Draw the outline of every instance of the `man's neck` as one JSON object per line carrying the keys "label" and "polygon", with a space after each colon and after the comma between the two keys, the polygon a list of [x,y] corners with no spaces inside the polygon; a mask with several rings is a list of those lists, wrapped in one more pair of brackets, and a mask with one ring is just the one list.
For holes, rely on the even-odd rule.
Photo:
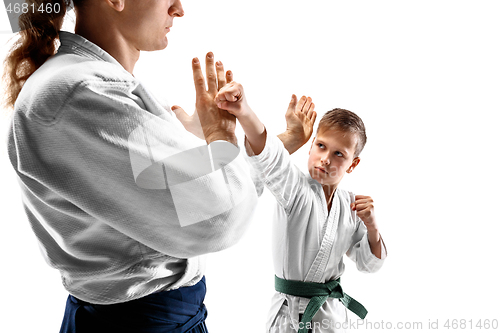
{"label": "man's neck", "polygon": [[95,25],[91,22],[77,21],[78,23],[75,27],[75,33],[85,38],[98,46],[108,53],[120,63],[124,68],[126,70],[133,75],[133,69],[140,56],[140,50],[135,48],[126,41],[116,28],[114,30],[112,26],[100,29],[98,24]]}

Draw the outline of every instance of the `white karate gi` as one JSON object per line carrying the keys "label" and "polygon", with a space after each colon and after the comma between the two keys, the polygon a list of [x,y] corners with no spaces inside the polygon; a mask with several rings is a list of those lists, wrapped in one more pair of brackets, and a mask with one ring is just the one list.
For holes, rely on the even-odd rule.
{"label": "white karate gi", "polygon": [[[206,144],[184,129],[170,109],[162,107],[141,83],[104,50],[79,35],[61,31],[59,35],[61,44],[56,55],[49,58],[26,82],[16,102],[8,142],[9,158],[17,173],[27,217],[39,242],[41,251],[48,264],[60,271],[63,285],[71,295],[92,304],[114,304],[134,300],[157,292],[195,285],[205,274],[205,254],[222,250],[236,243],[242,236],[250,220],[260,192],[259,184],[254,184],[243,155],[233,144],[225,141]],[[38,288],[35,281],[28,289]],[[234,161],[225,157],[234,153]]]}
{"label": "white karate gi", "polygon": [[[290,160],[290,156],[279,139],[268,133],[265,149],[255,157],[248,144],[246,144],[250,162],[258,171],[267,188],[273,193],[278,203],[274,218],[272,243],[274,267],[276,276],[289,280],[323,283],[340,277],[344,270],[343,255],[347,254],[356,264],[358,269],[365,272],[376,272],[382,265],[387,252],[383,246],[382,260],[372,254],[368,243],[366,227],[356,213],[349,208],[355,194],[341,189],[336,189],[330,211],[327,210],[327,204],[321,184],[307,175],[303,174]],[[310,299],[276,292],[272,300],[272,304],[265,332],[297,332],[299,325],[299,314],[303,314]],[[338,299],[328,298],[313,318],[312,324],[314,333],[325,332],[343,332],[334,328],[347,320],[346,308]],[[362,303],[363,299],[357,299]]]}

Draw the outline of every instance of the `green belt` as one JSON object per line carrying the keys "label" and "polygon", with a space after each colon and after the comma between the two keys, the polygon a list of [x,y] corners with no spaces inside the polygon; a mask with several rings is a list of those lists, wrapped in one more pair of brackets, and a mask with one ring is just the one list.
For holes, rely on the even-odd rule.
{"label": "green belt", "polygon": [[298,333],[307,333],[306,324],[310,322],[321,306],[324,304],[328,297],[337,298],[343,303],[343,305],[362,319],[366,318],[367,311],[364,306],[348,295],[344,293],[340,285],[340,278],[324,283],[316,283],[281,279],[275,276],[275,290],[285,294],[301,297],[310,298],[310,300],[307,306],[300,322],[305,324],[299,328]]}

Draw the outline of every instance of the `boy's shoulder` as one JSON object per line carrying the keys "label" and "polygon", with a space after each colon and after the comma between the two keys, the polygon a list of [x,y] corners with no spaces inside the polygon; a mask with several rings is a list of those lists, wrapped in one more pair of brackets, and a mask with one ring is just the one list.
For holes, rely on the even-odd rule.
{"label": "boy's shoulder", "polygon": [[341,210],[347,213],[348,212],[350,216],[349,218],[350,222],[351,220],[352,226],[357,226],[359,222],[356,212],[351,209],[351,204],[355,202],[355,194],[349,190],[337,188],[336,193],[338,196]]}
{"label": "boy's shoulder", "polygon": [[337,188],[336,193],[336,195],[338,195],[340,202],[345,205],[349,205],[355,201],[355,194],[351,191],[341,188]]}
{"label": "boy's shoulder", "polygon": [[336,192],[339,196],[339,197],[350,198],[354,198],[354,196],[355,196],[353,192],[343,188],[338,188],[337,187]]}

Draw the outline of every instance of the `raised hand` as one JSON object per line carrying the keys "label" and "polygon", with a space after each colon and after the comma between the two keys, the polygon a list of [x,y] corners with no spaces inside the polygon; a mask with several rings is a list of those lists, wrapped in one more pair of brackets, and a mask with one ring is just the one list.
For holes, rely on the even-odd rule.
{"label": "raised hand", "polygon": [[199,118],[197,110],[196,109],[191,116],[186,113],[180,106],[175,105],[171,108],[174,113],[179,121],[181,122],[185,129],[199,138],[204,140],[205,139]]}
{"label": "raised hand", "polygon": [[186,129],[198,137],[205,140],[209,143],[216,140],[222,139],[236,144],[236,137],[234,136],[235,122],[235,118],[231,115],[217,107],[214,101],[214,97],[219,90],[228,83],[232,81],[232,73],[229,71],[224,74],[224,68],[222,62],[218,61],[215,65],[215,70],[213,53],[209,52],[206,57],[206,74],[208,89],[205,84],[205,79],[202,74],[200,62],[197,58],[193,59],[192,65],[193,69],[193,75],[196,92],[196,110],[190,117],[180,106],[174,105],[172,109],[176,116]]}
{"label": "raised hand", "polygon": [[301,140],[305,144],[310,138],[313,132],[313,128],[316,118],[317,114],[314,110],[315,105],[312,102],[312,98],[303,96],[297,103],[297,97],[293,95],[285,116],[287,124],[287,131],[293,134]]}
{"label": "raised hand", "polygon": [[317,115],[314,109],[315,106],[310,97],[302,96],[300,100],[297,101],[297,97],[293,95],[285,115],[287,126],[287,130],[278,136],[290,154],[292,154],[307,142],[310,138],[313,132],[313,128]]}

